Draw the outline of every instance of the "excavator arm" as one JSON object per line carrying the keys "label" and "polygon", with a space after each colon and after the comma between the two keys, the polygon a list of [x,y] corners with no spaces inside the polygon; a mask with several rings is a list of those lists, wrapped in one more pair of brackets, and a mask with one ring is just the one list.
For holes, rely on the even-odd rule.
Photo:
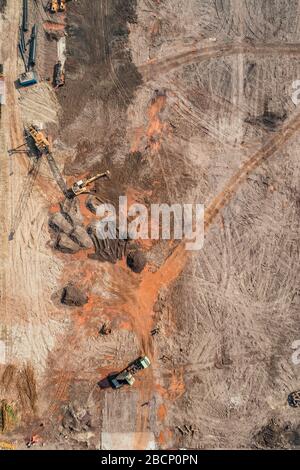
{"label": "excavator arm", "polygon": [[102,178],[107,177],[105,178],[110,178],[110,173],[107,169],[107,171],[103,173],[100,173],[90,178],[82,180],[77,181],[72,187],[70,191],[72,192],[74,196],[77,196],[81,194],[89,192],[89,191],[88,187],[94,182],[99,179]]}

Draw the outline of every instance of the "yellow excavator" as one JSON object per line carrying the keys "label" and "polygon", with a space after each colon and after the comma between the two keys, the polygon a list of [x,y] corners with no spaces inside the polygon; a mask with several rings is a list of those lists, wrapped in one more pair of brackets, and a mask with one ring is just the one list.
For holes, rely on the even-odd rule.
{"label": "yellow excavator", "polygon": [[36,126],[32,125],[30,126],[29,126],[27,130],[28,134],[33,140],[36,147],[41,154],[48,154],[50,151],[50,143],[41,130],[39,130]]}
{"label": "yellow excavator", "polygon": [[105,177],[109,179],[111,175],[109,170],[105,171],[107,172],[96,174],[95,176],[81,180],[75,182],[70,190],[73,194],[75,196],[77,196],[84,193],[88,193],[89,192],[89,188],[88,188],[92,183],[101,178]]}
{"label": "yellow excavator", "polygon": [[49,5],[49,9],[51,13],[57,13],[59,9],[59,5],[58,0],[51,0]]}

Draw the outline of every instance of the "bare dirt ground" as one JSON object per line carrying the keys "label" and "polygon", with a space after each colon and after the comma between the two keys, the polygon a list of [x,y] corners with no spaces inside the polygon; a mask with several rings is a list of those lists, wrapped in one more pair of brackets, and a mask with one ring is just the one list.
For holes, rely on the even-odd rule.
{"label": "bare dirt ground", "polygon": [[[0,398],[13,407],[16,418],[0,439],[22,449],[29,438],[36,435],[36,448],[52,449],[239,448],[299,448],[300,436],[299,412],[287,406],[287,393],[300,388],[300,368],[291,361],[293,341],[299,339],[299,150],[300,112],[291,99],[293,81],[300,77],[299,0],[214,0],[81,0],[69,2],[67,14],[50,16],[44,9],[46,2],[30,0],[30,25],[39,24],[37,71],[40,79],[38,85],[22,90],[14,84],[23,67],[16,48],[21,17],[21,0],[0,3],[0,31],[8,40],[1,43],[0,63],[4,64],[7,103],[1,109],[0,152],[1,289],[0,364]],[[205,245],[199,252],[187,253],[183,243],[155,241],[137,243],[147,258],[147,267],[138,274],[129,269],[118,245],[102,250],[89,235],[96,219],[94,209],[99,199],[115,203],[120,195],[127,195],[130,202],[205,203]],[[8,150],[24,143],[23,126],[39,122],[50,136],[57,167],[68,184],[84,176],[109,169],[112,175],[111,181],[98,180],[95,195],[81,195],[72,204],[65,200],[52,170],[45,160],[17,224],[14,217],[30,165],[27,153],[8,155]],[[148,354],[153,365],[138,376],[133,388],[101,389],[97,383],[110,373],[121,369],[141,354]],[[66,86],[54,92],[50,78],[60,48],[56,43],[66,28]],[[63,301],[62,292],[67,288],[79,296]],[[14,240],[7,240],[12,226],[17,227]],[[103,325],[109,325],[109,335],[98,334]]]}

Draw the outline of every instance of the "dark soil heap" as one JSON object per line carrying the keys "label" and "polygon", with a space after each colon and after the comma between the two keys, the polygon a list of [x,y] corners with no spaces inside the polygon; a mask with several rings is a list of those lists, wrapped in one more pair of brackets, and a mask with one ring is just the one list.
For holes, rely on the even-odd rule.
{"label": "dark soil heap", "polygon": [[61,303],[70,306],[74,307],[77,306],[82,306],[88,302],[88,297],[79,289],[71,284],[69,284],[63,289],[61,297]]}
{"label": "dark soil heap", "polygon": [[147,262],[146,258],[143,252],[139,251],[134,251],[136,252],[130,252],[127,257],[127,264],[130,269],[134,272],[137,273],[141,273],[143,270]]}

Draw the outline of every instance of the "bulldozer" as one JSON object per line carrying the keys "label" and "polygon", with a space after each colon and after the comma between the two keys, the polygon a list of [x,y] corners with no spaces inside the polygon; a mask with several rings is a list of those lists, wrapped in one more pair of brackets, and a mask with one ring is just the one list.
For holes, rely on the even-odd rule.
{"label": "bulldozer", "polygon": [[36,126],[32,125],[28,127],[27,132],[29,136],[33,139],[35,146],[41,155],[44,154],[49,154],[50,152],[50,143],[41,130],[39,130]]}
{"label": "bulldozer", "polygon": [[147,356],[140,356],[140,357],[128,365],[125,369],[120,372],[116,374],[112,374],[108,376],[108,380],[112,388],[118,389],[126,385],[132,386],[135,381],[134,375],[139,371],[147,368],[152,364]]}
{"label": "bulldozer", "polygon": [[75,196],[79,196],[81,194],[90,192],[89,191],[88,185],[89,186],[95,181],[103,177],[110,178],[110,172],[107,170],[106,172],[97,174],[95,176],[81,180],[78,181],[74,183],[71,189],[68,191]]}

